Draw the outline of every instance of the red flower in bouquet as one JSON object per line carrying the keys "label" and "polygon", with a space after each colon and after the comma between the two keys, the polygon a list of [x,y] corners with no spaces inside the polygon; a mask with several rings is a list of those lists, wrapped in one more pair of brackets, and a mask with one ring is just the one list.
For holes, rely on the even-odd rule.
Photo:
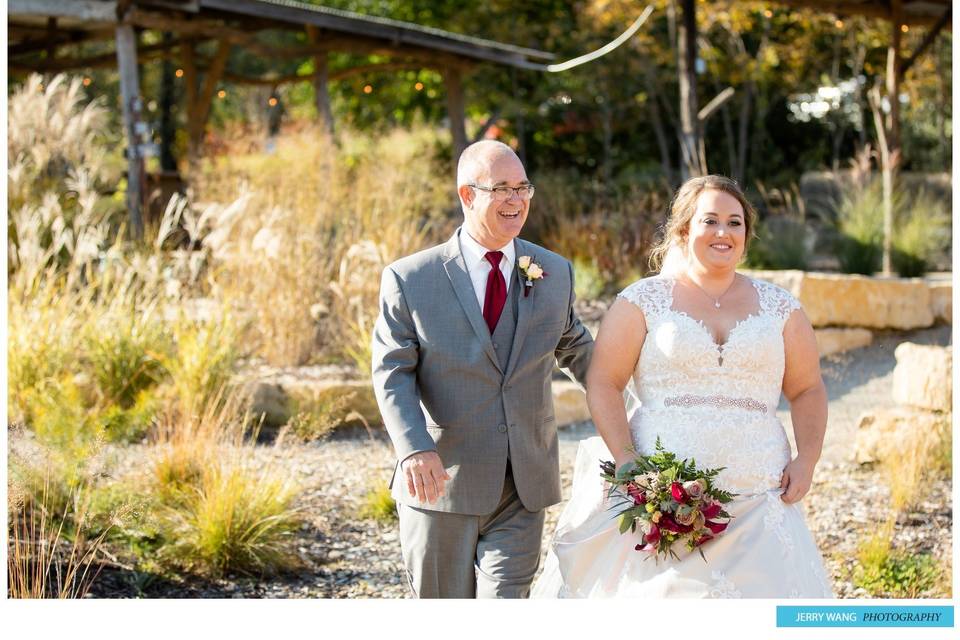
{"label": "red flower in bouquet", "polygon": [[679,482],[672,482],[670,489],[673,499],[682,504],[686,503],[688,498],[687,494]]}

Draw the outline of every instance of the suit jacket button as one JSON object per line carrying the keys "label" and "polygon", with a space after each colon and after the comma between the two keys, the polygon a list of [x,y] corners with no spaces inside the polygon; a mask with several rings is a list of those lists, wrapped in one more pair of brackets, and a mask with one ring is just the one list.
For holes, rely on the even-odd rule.
{"label": "suit jacket button", "polygon": [[498,425],[498,431],[501,433],[506,433],[507,429],[507,427],[505,424],[502,424]]}

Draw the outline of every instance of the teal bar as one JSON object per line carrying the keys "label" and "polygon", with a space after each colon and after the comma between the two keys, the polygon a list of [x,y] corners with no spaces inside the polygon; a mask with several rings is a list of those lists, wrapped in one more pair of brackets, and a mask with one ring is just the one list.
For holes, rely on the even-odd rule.
{"label": "teal bar", "polygon": [[777,606],[777,627],[954,627],[954,606],[896,606]]}

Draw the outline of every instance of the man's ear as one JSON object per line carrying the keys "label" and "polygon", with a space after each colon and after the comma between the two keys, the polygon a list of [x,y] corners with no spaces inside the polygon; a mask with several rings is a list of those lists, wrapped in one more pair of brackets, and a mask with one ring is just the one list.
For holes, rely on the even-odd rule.
{"label": "man's ear", "polygon": [[458,187],[458,193],[461,201],[464,206],[468,208],[472,206],[472,203],[475,195],[473,190],[470,186],[466,185],[462,185]]}

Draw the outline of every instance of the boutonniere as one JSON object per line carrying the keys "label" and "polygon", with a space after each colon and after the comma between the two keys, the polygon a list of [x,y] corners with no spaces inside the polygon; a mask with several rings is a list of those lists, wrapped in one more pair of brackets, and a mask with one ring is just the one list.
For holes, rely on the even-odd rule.
{"label": "boutonniere", "polygon": [[528,296],[533,286],[534,281],[542,279],[548,275],[538,263],[534,262],[530,256],[521,256],[518,260],[518,269],[524,281],[524,297]]}

